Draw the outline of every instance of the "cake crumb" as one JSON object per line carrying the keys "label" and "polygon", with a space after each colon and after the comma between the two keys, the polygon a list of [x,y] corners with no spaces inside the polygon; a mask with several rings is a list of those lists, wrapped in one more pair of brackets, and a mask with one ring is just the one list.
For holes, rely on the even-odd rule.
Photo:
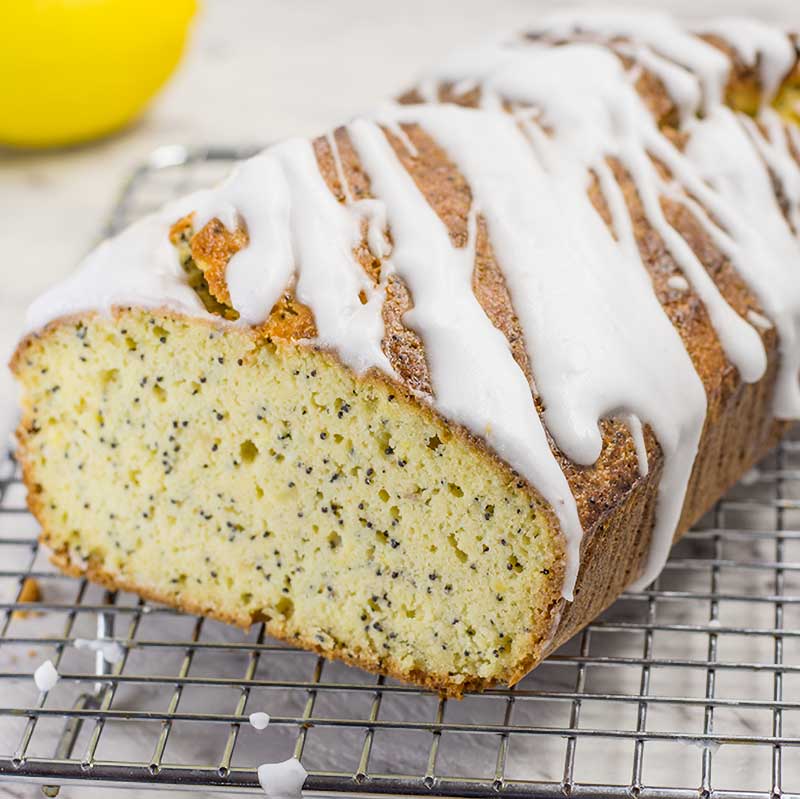
{"label": "cake crumb", "polygon": [[[42,597],[40,585],[36,578],[29,577],[24,580],[17,602],[20,603],[35,603],[40,601]],[[42,615],[37,611],[18,609],[13,612],[12,617],[16,619],[29,618],[27,617]]]}

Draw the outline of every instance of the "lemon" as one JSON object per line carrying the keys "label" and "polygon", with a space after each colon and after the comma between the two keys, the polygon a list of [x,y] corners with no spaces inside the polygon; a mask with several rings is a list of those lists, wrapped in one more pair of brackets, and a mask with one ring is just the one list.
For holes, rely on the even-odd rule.
{"label": "lemon", "polygon": [[190,22],[196,10],[196,0],[17,0],[3,4],[2,41],[0,48],[0,144],[24,147],[46,147],[80,143],[114,131],[134,119],[172,73],[182,54]]}

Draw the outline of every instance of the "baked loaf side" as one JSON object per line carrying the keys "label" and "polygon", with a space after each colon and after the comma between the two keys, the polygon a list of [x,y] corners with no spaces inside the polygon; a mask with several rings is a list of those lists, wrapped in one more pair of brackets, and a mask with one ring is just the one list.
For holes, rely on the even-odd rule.
{"label": "baked loaf side", "polygon": [[[288,142],[247,163],[220,189],[186,198],[98,250],[78,277],[32,308],[32,332],[20,345],[12,365],[25,388],[19,452],[33,510],[61,568],[174,605],[243,625],[263,619],[271,635],[453,695],[517,679],[637,581],[657,575],[669,545],[769,448],[798,413],[800,221],[800,136],[793,127],[800,76],[793,40],[754,23],[715,23],[693,35],[658,17],[554,17],[532,33],[475,57],[454,59],[373,120],[359,120],[313,142]],[[93,280],[103,301],[85,297]]]}

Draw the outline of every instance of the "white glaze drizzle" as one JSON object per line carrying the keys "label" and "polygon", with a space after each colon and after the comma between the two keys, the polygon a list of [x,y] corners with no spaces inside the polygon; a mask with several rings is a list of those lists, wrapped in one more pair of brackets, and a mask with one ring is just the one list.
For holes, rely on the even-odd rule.
{"label": "white glaze drizzle", "polygon": [[[648,473],[641,421],[651,424],[666,456],[660,508],[648,576],[659,570],[666,555],[662,542],[670,539],[677,526],[706,411],[705,393],[678,333],[664,313],[641,261],[623,195],[603,159],[592,162],[612,213],[617,243],[588,198],[589,171],[573,154],[590,150],[571,141],[560,144],[557,130],[552,140],[533,124],[524,126],[535,147],[523,136],[516,121],[508,115],[476,113],[453,106],[398,108],[400,118],[417,122],[443,146],[467,180],[489,228],[489,236],[523,330],[537,385],[545,406],[544,421],[560,449],[574,462],[589,466],[599,458],[603,442],[598,423],[601,418],[620,414],[629,420],[642,473]],[[572,560],[580,541],[566,530]],[[594,125],[602,129],[603,121],[590,106]],[[488,84],[483,85],[486,102],[494,102]],[[563,68],[550,72],[564,78]]]}
{"label": "white glaze drizzle", "polygon": [[758,69],[759,81],[762,92],[762,105],[767,106],[779,88],[781,83],[795,62],[795,52],[794,47],[786,33],[759,20],[735,17],[719,17],[704,23],[699,29],[702,33],[715,34],[732,46],[745,64]]}
{"label": "white glaze drizzle", "polygon": [[660,80],[666,91],[677,107],[682,125],[696,115],[701,107],[702,93],[700,85],[696,77],[688,69],[661,56],[644,46],[634,46],[619,44],[614,48],[620,53],[631,57],[646,70],[651,73]]}
{"label": "white glaze drizzle", "polygon": [[[684,156],[661,134],[635,90],[635,78],[607,48],[588,43],[550,47],[541,41],[506,40],[450,59],[418,87],[423,98],[435,103],[441,83],[451,83],[456,94],[479,88],[483,111],[428,106],[384,108],[373,118],[399,138],[409,154],[417,153],[401,122],[418,122],[446,149],[473,190],[469,243],[458,249],[374,122],[356,121],[348,129],[377,198],[353,202],[332,135],[328,139],[346,203],[338,203],[320,175],[311,143],[293,139],[244,163],[219,189],[195,195],[136,225],[90,254],[79,274],[31,306],[29,330],[70,313],[121,305],[160,307],[210,318],[188,285],[166,236],[173,221],[194,209],[196,227],[217,216],[230,230],[244,222],[251,241],[232,258],[225,277],[242,325],[262,323],[286,286],[295,280],[298,299],[312,308],[319,334],[315,343],[333,349],[357,372],[374,367],[393,374],[381,347],[384,281],[395,270],[409,285],[415,305],[405,320],[424,340],[437,410],[484,439],[552,504],[569,546],[563,596],[570,598],[577,569],[581,530],[573,497],[550,449],[525,376],[513,360],[506,339],[492,325],[470,290],[476,214],[484,215],[522,327],[547,425],[559,447],[577,463],[593,464],[600,452],[599,419],[616,416],[630,428],[642,474],[648,470],[642,423],[651,425],[666,458],[649,561],[639,587],[654,577],[663,565],[679,518],[706,408],[702,387],[677,333],[660,307],[638,252],[627,207],[606,158],[617,157],[634,179],[649,222],[660,235],[683,273],[670,278],[672,288],[692,288],[703,300],[725,351],[746,381],[758,380],[767,361],[757,328],[776,323],[782,356],[775,411],[786,418],[800,416],[797,377],[800,355],[798,245],[777,204],[764,162],[780,181],[796,219],[800,182],[786,137],[800,150],[800,136],[764,108],[759,117],[767,135],[720,105],[730,66],[727,56],[661,15],[579,13],[555,14],[538,31],[549,39],[588,34],[606,41],[660,78],[679,110],[690,140]],[[727,305],[700,261],[662,213],[662,195],[684,202],[749,284],[770,320],[751,310],[744,320]],[[784,35],[727,21],[717,28],[747,62],[759,66],[762,84],[774,91],[788,57]],[[384,263],[380,285],[374,286],[352,255],[366,219],[369,247]],[[593,171],[612,214],[614,238],[591,205],[586,193]],[[675,180],[662,180],[647,154],[655,155],[669,168]],[[525,107],[511,117],[502,108],[507,99]],[[385,235],[388,226],[395,244],[392,253]]]}
{"label": "white glaze drizzle", "polygon": [[[358,120],[347,128],[361,164],[369,176],[374,194],[385,204],[395,246],[387,266],[404,280],[414,300],[414,308],[405,314],[404,322],[422,336],[437,410],[485,439],[502,458],[525,477],[552,506],[562,526],[570,552],[564,594],[571,597],[579,555],[581,528],[575,503],[564,475],[552,455],[526,377],[515,361],[505,336],[492,324],[471,289],[475,250],[475,206],[470,215],[468,244],[456,249],[444,225],[398,159],[380,128],[373,122]],[[477,115],[465,112],[470,121]]]}
{"label": "white glaze drizzle", "polygon": [[686,150],[687,157],[693,164],[696,177],[686,183],[708,210],[725,226],[732,242],[721,237],[717,243],[731,259],[740,275],[747,283],[778,330],[780,362],[775,390],[774,411],[778,419],[800,418],[800,274],[800,241],[792,232],[780,208],[767,170],[751,138],[762,136],[755,125],[750,126],[750,136],[741,120],[728,107],[720,106],[704,120],[693,125]]}
{"label": "white glaze drizzle", "polygon": [[722,52],[693,35],[668,15],[656,12],[610,11],[584,9],[559,12],[546,17],[536,31],[547,35],[566,39],[579,34],[591,34],[605,40],[623,37],[683,67],[696,76],[702,89],[703,108],[708,109],[721,103],[725,86],[730,69],[730,62]]}
{"label": "white glaze drizzle", "polygon": [[361,240],[359,217],[337,202],[320,174],[312,145],[307,139],[290,139],[243,163],[216,191],[204,193],[196,209],[195,227],[199,229],[215,216],[231,230],[245,219],[249,236],[249,245],[235,254],[227,265],[226,278],[233,307],[237,309],[243,322],[256,325],[265,319],[289,283],[296,278],[295,294],[300,302],[313,308],[318,344],[335,350],[344,362],[360,373],[374,366],[391,375],[395,374],[380,346],[383,336],[382,308],[384,299],[383,285],[376,287],[355,259],[353,249]]}
{"label": "white glaze drizzle", "polygon": [[[516,48],[498,60],[495,71],[482,64],[481,102],[485,108],[497,110],[505,99],[532,104],[541,110],[543,124],[570,142],[570,152],[596,170],[599,157],[616,156],[623,162],[634,179],[649,222],[661,236],[686,277],[705,304],[723,347],[745,381],[752,382],[764,375],[767,355],[756,331],[727,304],[704,267],[682,236],[668,223],[658,198],[673,188],[661,179],[647,153],[657,156],[692,194],[697,196],[726,230],[714,229],[714,241],[730,244],[725,250],[765,306],[780,315],[782,359],[774,407],[778,416],[796,418],[800,413],[797,401],[800,309],[797,274],[796,239],[784,236],[786,226],[776,206],[774,193],[757,185],[759,198],[771,201],[760,209],[759,217],[770,216],[769,230],[781,230],[781,253],[764,226],[754,225],[737,212],[737,198],[748,191],[750,172],[738,165],[736,191],[712,191],[696,167],[661,134],[633,88],[633,76],[624,80],[619,64],[611,64],[609,52],[586,45],[569,45],[550,50]],[[659,38],[651,20],[631,22],[599,17],[587,27],[582,16],[580,25],[608,36],[632,35],[693,69],[705,91],[705,111],[711,118],[735,116],[720,103],[723,73],[719,66],[719,51],[678,30]],[[663,567],[676,528],[665,523],[665,516],[677,523],[683,502],[683,492],[677,509],[664,490],[666,480],[662,480],[659,509],[647,569],[635,587],[643,587]],[[718,125],[698,120],[691,125],[691,132],[710,131],[709,144],[722,135],[724,145],[737,138],[731,131],[721,132]],[[568,21],[544,26],[551,36],[578,28]],[[753,164],[753,146],[749,147],[749,166],[755,168],[751,178],[758,184],[764,168]],[[716,156],[711,147],[699,162],[713,170]],[[561,447],[565,443],[547,417],[548,427]],[[707,228],[717,227],[704,212],[700,219]],[[543,379],[536,364],[537,384]],[[662,505],[667,503],[672,512],[666,514]],[[607,129],[597,120],[608,119]],[[656,432],[663,449],[665,440]]]}
{"label": "white glaze drizzle", "polygon": [[347,203],[352,203],[353,199],[349,184],[346,179],[340,152],[336,144],[334,131],[330,131],[326,133],[326,141],[331,152],[334,163],[335,172],[344,197]]}
{"label": "white glaze drizzle", "polygon": [[770,171],[779,182],[788,205],[787,214],[795,235],[800,235],[800,165],[790,150],[788,133],[796,131],[789,131],[779,115],[770,108],[764,108],[761,113],[758,120],[766,135],[762,133],[755,121],[744,116],[740,119],[746,127]]}
{"label": "white glaze drizzle", "polygon": [[78,270],[64,281],[52,287],[34,301],[27,310],[25,325],[27,332],[38,330],[55,319],[87,311],[109,312],[112,307],[120,305],[134,305],[149,309],[164,308],[191,316],[212,319],[218,318],[207,313],[196,293],[189,285],[168,236],[171,225],[191,211],[198,195],[190,195],[167,205],[157,213],[141,219],[114,237],[103,241],[86,258]]}
{"label": "white glaze drizzle", "polygon": [[688,291],[690,287],[688,282],[682,275],[674,275],[667,279],[667,283],[668,287],[677,291]]}
{"label": "white glaze drizzle", "polygon": [[629,79],[624,74],[621,63],[604,47],[591,44],[578,44],[549,49],[516,49],[514,59],[505,58],[483,83],[482,104],[489,109],[498,109],[506,97],[543,108],[543,122],[554,128],[557,137],[563,138],[573,157],[579,159],[585,167],[593,167],[608,155],[620,158],[633,176],[649,222],[659,234],[696,292],[704,302],[725,351],[746,382],[758,381],[766,369],[766,355],[760,336],[728,305],[702,263],[682,236],[668,223],[659,199],[666,188],[648,154],[654,153],[696,193],[710,194],[692,167],[660,132]]}
{"label": "white glaze drizzle", "polygon": [[638,462],[639,471],[642,476],[647,476],[649,472],[649,465],[643,427],[640,418],[634,414],[630,413],[622,415],[622,419],[628,427],[633,440]]}

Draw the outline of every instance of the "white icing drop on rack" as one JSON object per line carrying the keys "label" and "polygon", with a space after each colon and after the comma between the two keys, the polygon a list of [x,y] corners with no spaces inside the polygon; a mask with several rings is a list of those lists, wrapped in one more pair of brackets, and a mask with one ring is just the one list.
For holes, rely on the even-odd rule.
{"label": "white icing drop on rack", "polygon": [[306,770],[296,758],[291,758],[285,761],[277,763],[268,763],[258,766],[257,772],[260,786],[266,795],[272,799],[301,799],[303,785],[308,775]]}
{"label": "white icing drop on rack", "polygon": [[89,639],[77,638],[73,641],[76,649],[87,649],[101,653],[103,657],[108,663],[115,664],[119,662],[123,659],[125,653],[124,649],[118,642],[100,639]]}
{"label": "white icing drop on rack", "polygon": [[54,665],[49,659],[38,666],[34,673],[34,680],[37,687],[40,691],[45,692],[52,690],[59,680],[60,676]]}
{"label": "white icing drop on rack", "polygon": [[254,712],[249,715],[249,724],[255,729],[260,731],[266,729],[270,721],[270,716],[264,712]]}
{"label": "white icing drop on rack", "polygon": [[[436,410],[483,439],[554,507],[569,549],[563,595],[571,599],[582,533],[576,507],[535,408],[531,388],[502,334],[492,325],[471,290],[477,214],[484,218],[524,333],[537,393],[545,406],[544,420],[558,447],[578,464],[594,464],[603,445],[598,426],[602,418],[621,419],[631,431],[641,474],[648,471],[643,425],[650,425],[666,457],[650,554],[639,588],[656,576],[666,558],[680,516],[706,410],[704,390],[678,335],[661,307],[638,250],[625,200],[607,160],[615,157],[633,179],[647,219],[681,270],[667,280],[670,289],[693,292],[702,300],[726,354],[746,382],[758,381],[767,367],[760,331],[775,324],[781,355],[774,410],[782,418],[800,417],[800,251],[796,234],[800,217],[800,170],[788,144],[800,152],[800,133],[785,126],[766,104],[795,55],[786,35],[758,24],[727,20],[703,28],[721,35],[759,75],[767,94],[756,125],[721,104],[731,65],[726,55],[661,14],[566,12],[545,19],[531,40],[507,38],[450,58],[417,88],[429,105],[380,108],[371,121],[354,121],[348,129],[376,199],[353,201],[332,134],[327,137],[346,202],[339,203],[324,183],[310,142],[291,139],[242,164],[222,186],[175,204],[97,248],[77,275],[33,305],[28,322],[33,330],[66,313],[130,304],[168,308],[211,319],[191,289],[166,237],[171,223],[194,209],[197,227],[216,216],[230,229],[245,224],[250,244],[231,259],[225,278],[241,325],[262,323],[288,284],[312,310],[318,330],[317,345],[331,348],[358,373],[373,367],[394,374],[382,350],[384,283],[395,272],[409,285],[415,307],[403,318],[424,340]],[[402,124],[418,122],[448,153],[473,190],[468,243],[459,249],[400,161],[380,128],[389,129],[413,158],[417,151]],[[664,213],[663,197],[682,203],[695,217],[756,296],[765,313],[736,314],[718,290],[706,268]],[[660,79],[678,108],[688,140],[683,154],[661,133],[634,86],[643,68]],[[380,286],[373,285],[352,254],[366,220],[368,248],[383,261]],[[479,88],[482,111],[436,105],[442,83],[457,94]],[[612,217],[613,236],[586,196],[593,173]],[[770,171],[787,199],[788,223],[776,201]],[[650,156],[664,164],[673,177],[664,179]],[[553,41],[574,37],[582,42],[552,46]],[[628,71],[615,51],[634,59]]]}

